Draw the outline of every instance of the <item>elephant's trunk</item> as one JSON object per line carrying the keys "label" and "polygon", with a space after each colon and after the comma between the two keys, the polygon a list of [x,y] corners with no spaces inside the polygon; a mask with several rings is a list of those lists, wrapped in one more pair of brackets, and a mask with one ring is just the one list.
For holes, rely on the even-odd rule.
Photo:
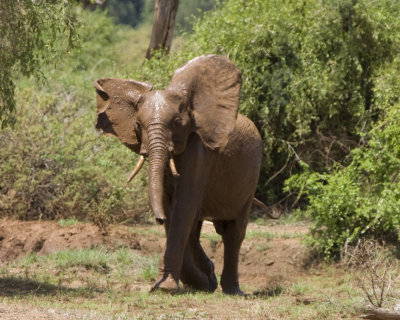
{"label": "elephant's trunk", "polygon": [[157,222],[162,224],[166,218],[163,206],[164,182],[164,177],[166,165],[168,159],[167,138],[166,130],[162,124],[154,124],[149,126],[147,131],[148,137],[148,146],[149,168],[149,193],[150,205],[155,215]]}

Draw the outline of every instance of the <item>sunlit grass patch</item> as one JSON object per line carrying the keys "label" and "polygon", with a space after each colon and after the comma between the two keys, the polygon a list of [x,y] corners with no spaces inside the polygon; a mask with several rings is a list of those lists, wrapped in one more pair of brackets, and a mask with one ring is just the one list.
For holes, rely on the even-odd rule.
{"label": "sunlit grass patch", "polygon": [[[101,251],[101,261],[106,257],[106,262],[109,267],[109,273],[100,273],[93,269],[87,270],[93,275],[91,287],[86,282],[77,288],[66,288],[65,283],[61,285],[29,280],[29,284],[24,282],[28,290],[23,291],[19,290],[20,296],[11,298],[24,301],[29,305],[39,306],[47,308],[70,310],[79,310],[87,314],[83,319],[217,319],[217,310],[224,309],[223,315],[236,319],[282,319],[286,320],[309,319],[356,319],[357,308],[360,304],[360,297],[351,288],[341,273],[336,274],[334,269],[325,267],[323,276],[312,276],[294,283],[278,278],[264,288],[258,289],[248,297],[236,297],[223,294],[219,288],[213,293],[186,291],[177,295],[171,295],[161,292],[149,293],[150,284],[144,279],[144,269],[156,265],[156,257],[148,256],[138,256],[126,247],[115,251],[108,251],[104,249],[92,249]],[[29,258],[29,261],[35,261],[31,268],[36,270],[36,274],[42,274],[48,271],[43,267],[54,264],[53,257],[43,257]],[[138,289],[125,283],[142,282],[142,289]],[[314,299],[308,304],[302,303],[309,300],[302,298],[309,295]],[[243,284],[242,289],[249,293],[256,289],[251,290]],[[67,269],[62,278],[67,279],[70,275]],[[108,280],[108,286],[102,284]],[[9,297],[2,301],[11,301]],[[70,272],[77,270],[71,267]],[[114,271],[119,268],[120,274]]]}
{"label": "sunlit grass patch", "polygon": [[297,282],[295,283],[294,283],[288,288],[290,293],[294,295],[302,295],[307,294],[310,292],[309,285],[306,283],[301,282]]}
{"label": "sunlit grass patch", "polygon": [[270,249],[271,248],[270,244],[266,243],[259,243],[261,244],[256,244],[255,247],[257,251],[263,252]]}
{"label": "sunlit grass patch", "polygon": [[268,239],[268,240],[272,239],[277,238],[277,234],[272,232],[255,230],[248,230],[246,234],[246,239]]}
{"label": "sunlit grass patch", "polygon": [[201,235],[201,239],[204,239],[208,240],[209,244],[211,248],[217,248],[215,247],[219,244],[217,243],[222,243],[222,238],[219,234],[215,233],[202,233]]}
{"label": "sunlit grass patch", "polygon": [[[149,281],[154,280],[157,274],[158,267],[159,255],[142,255],[127,248],[123,248],[113,251],[106,250],[105,248],[95,248],[91,249],[78,249],[58,251],[46,256],[34,254],[29,254],[22,259],[8,264],[8,267],[13,269],[16,276],[27,276],[51,283],[56,283],[65,282],[68,278],[71,282],[76,281],[80,281],[84,282],[88,285],[98,287],[109,287],[116,283],[125,284],[133,281]],[[7,266],[1,270],[6,273]]]}
{"label": "sunlit grass patch", "polygon": [[279,233],[279,238],[284,239],[302,238],[304,237],[304,233],[298,232],[284,232],[280,234]]}
{"label": "sunlit grass patch", "polygon": [[263,216],[250,217],[250,221],[258,225],[268,226],[277,225],[297,226],[302,225],[308,225],[309,223],[301,213],[302,212],[298,212],[294,211],[296,212],[284,212],[280,215],[278,219],[276,220],[267,219],[267,218]]}
{"label": "sunlit grass patch", "polygon": [[65,227],[73,226],[74,225],[78,223],[79,221],[74,217],[70,217],[72,218],[62,219],[58,220],[57,222],[60,226]]}

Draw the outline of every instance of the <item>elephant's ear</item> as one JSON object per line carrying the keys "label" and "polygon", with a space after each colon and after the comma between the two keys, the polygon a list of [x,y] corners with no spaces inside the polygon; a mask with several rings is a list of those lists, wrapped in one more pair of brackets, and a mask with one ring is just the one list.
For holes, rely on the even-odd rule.
{"label": "elephant's ear", "polygon": [[101,130],[107,134],[117,137],[121,142],[129,148],[138,153],[140,148],[140,144],[134,130],[136,118],[137,103],[141,95],[151,90],[152,84],[126,79],[121,79],[103,78],[95,81],[95,85],[97,96],[97,121],[96,128]]}
{"label": "elephant's ear", "polygon": [[212,149],[221,149],[227,144],[229,135],[232,131],[236,122],[239,104],[241,84],[241,73],[234,63],[225,57],[217,55],[205,55],[193,59],[175,71],[175,73],[168,88],[180,91],[187,95],[191,104],[193,118],[196,130],[205,145]]}

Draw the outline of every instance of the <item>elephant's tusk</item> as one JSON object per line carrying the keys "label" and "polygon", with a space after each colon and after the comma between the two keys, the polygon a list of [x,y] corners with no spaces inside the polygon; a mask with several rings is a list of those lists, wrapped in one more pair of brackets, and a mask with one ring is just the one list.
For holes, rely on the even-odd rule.
{"label": "elephant's tusk", "polygon": [[176,178],[178,178],[180,176],[178,172],[177,171],[175,164],[175,163],[172,157],[171,156],[169,163],[170,169],[172,173],[172,175]]}
{"label": "elephant's tusk", "polygon": [[136,166],[127,180],[127,183],[129,183],[135,176],[139,171],[141,168],[145,160],[144,156],[142,155],[141,155],[139,160]]}

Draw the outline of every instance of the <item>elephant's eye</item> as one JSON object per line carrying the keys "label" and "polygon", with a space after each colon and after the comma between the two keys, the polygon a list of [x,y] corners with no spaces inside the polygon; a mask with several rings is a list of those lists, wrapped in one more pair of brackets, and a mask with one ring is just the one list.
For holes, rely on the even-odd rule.
{"label": "elephant's eye", "polygon": [[136,121],[136,127],[139,132],[140,132],[141,128],[141,125],[139,121]]}
{"label": "elephant's eye", "polygon": [[176,117],[173,122],[174,127],[178,127],[182,125],[182,119],[180,117]]}

